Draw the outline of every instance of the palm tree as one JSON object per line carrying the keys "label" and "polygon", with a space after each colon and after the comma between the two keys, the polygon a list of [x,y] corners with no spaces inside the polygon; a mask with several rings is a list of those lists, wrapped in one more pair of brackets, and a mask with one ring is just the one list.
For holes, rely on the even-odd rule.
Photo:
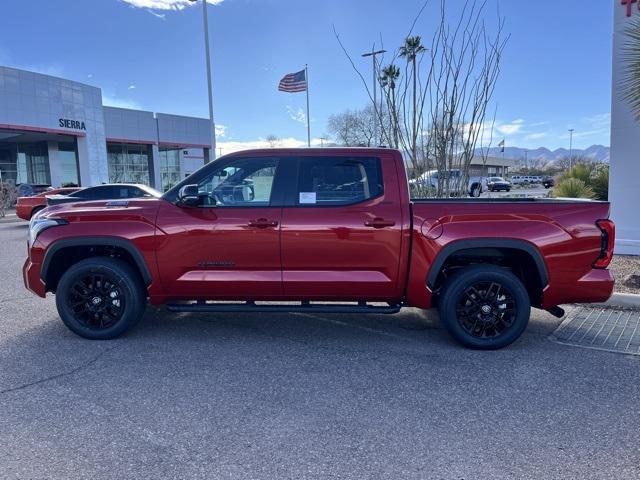
{"label": "palm tree", "polygon": [[417,162],[417,139],[418,135],[416,122],[417,120],[417,75],[416,60],[418,55],[427,49],[422,45],[420,36],[416,35],[407,37],[403,46],[401,47],[399,52],[400,56],[406,58],[407,62],[411,62],[412,66],[413,99],[412,126],[411,146],[412,150],[413,162]]}
{"label": "palm tree", "polygon": [[390,64],[382,69],[380,80],[381,85],[383,89],[388,87],[390,91],[390,99],[389,99],[391,114],[391,124],[393,140],[393,147],[398,149],[398,116],[396,106],[396,98],[395,94],[396,82],[400,75],[400,70],[397,66]]}
{"label": "palm tree", "polygon": [[626,32],[627,41],[624,47],[623,57],[625,61],[625,71],[622,82],[622,86],[624,99],[628,101],[637,119],[640,120],[640,21],[636,20],[630,24]]}

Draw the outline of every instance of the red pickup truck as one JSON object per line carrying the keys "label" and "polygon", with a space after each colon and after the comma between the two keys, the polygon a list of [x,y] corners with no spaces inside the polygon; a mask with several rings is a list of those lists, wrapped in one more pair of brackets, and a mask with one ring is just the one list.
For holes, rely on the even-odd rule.
{"label": "red pickup truck", "polygon": [[517,339],[527,326],[532,305],[562,317],[561,303],[603,302],[611,295],[614,281],[607,267],[613,255],[614,229],[607,202],[542,199],[410,199],[405,167],[400,152],[388,149],[273,149],[246,151],[228,155],[206,165],[159,198],[84,202],[51,206],[30,222],[29,251],[23,270],[26,287],[43,298],[47,292],[55,292],[58,311],[65,324],[74,332],[89,339],[112,339],[132,327],[142,316],[147,303],[166,304],[169,311],[202,312],[270,312],[295,311],[371,313],[394,313],[404,306],[439,309],[441,320],[453,337],[465,346],[483,349],[502,348]]}

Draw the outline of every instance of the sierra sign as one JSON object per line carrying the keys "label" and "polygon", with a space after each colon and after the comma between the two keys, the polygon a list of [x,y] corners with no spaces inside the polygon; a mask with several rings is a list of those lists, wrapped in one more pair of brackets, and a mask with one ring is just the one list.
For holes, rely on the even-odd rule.
{"label": "sierra sign", "polygon": [[86,131],[86,129],[85,122],[81,121],[67,119],[63,118],[59,118],[59,126],[63,128],[67,128]]}
{"label": "sierra sign", "polygon": [[626,7],[627,12],[627,17],[631,17],[632,15],[632,9],[634,2],[638,7],[639,12],[640,10],[640,2],[637,1],[639,0],[621,0],[621,4]]}

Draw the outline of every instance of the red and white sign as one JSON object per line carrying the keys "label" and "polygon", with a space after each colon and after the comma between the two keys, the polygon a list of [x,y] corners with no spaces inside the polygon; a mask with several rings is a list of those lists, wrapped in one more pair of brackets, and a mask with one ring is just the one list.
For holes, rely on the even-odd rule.
{"label": "red and white sign", "polygon": [[633,9],[632,8],[634,3],[637,4],[638,9],[640,12],[640,2],[637,0],[621,0],[621,4],[626,7],[627,18],[632,16]]}

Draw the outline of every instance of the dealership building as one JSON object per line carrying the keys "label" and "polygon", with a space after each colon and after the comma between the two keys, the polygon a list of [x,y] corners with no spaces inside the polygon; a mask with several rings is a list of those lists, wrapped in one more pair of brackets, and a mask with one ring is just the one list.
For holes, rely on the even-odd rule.
{"label": "dealership building", "polygon": [[627,68],[625,53],[627,49],[625,45],[628,41],[627,30],[634,21],[640,21],[640,2],[633,0],[613,1],[614,15],[613,42],[613,63],[611,129],[611,150],[609,196],[611,203],[611,217],[616,223],[616,253],[640,255],[640,213],[636,204],[640,190],[640,122],[634,115],[620,88]]}
{"label": "dealership building", "polygon": [[0,172],[2,181],[15,184],[28,183],[58,186],[71,185],[88,186],[112,182],[143,183],[165,191],[212,158],[211,150],[210,120],[198,118],[103,106],[101,88],[51,76],[0,66]]}

